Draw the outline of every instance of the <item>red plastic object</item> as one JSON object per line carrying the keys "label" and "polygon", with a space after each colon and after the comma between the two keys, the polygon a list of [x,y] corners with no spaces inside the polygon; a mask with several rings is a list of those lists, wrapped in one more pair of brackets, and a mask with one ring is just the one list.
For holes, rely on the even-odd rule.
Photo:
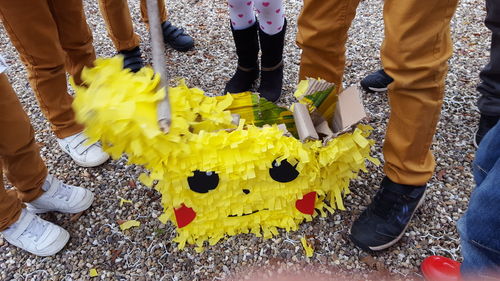
{"label": "red plastic object", "polygon": [[313,215],[314,211],[316,196],[316,192],[311,192],[304,195],[302,199],[297,200],[295,205],[298,210],[304,214]]}
{"label": "red plastic object", "polygon": [[174,212],[178,227],[181,228],[187,225],[193,221],[195,219],[196,215],[195,211],[191,208],[187,207],[183,203],[180,208],[174,209]]}
{"label": "red plastic object", "polygon": [[421,271],[427,281],[459,281],[461,276],[460,271],[460,263],[451,259],[445,257],[439,256],[429,256],[422,262],[421,267]]}

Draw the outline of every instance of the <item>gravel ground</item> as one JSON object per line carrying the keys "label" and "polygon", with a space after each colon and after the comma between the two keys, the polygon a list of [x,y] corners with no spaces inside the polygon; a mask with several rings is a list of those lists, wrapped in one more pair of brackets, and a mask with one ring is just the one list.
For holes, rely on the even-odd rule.
{"label": "gravel ground", "polygon": [[[81,185],[93,191],[97,196],[93,207],[79,218],[58,214],[48,214],[43,217],[66,228],[72,235],[70,242],[62,252],[53,257],[41,258],[33,256],[11,246],[0,237],[0,280],[89,280],[89,269],[97,268],[101,280],[220,280],[243,270],[263,271],[262,267],[283,268],[295,271],[314,267],[316,273],[351,272],[362,274],[375,273],[374,279],[390,276],[398,278],[419,278],[418,267],[423,258],[434,253],[460,259],[460,253],[456,222],[465,210],[473,183],[470,167],[474,154],[471,138],[479,116],[475,105],[478,95],[475,89],[481,67],[487,62],[490,34],[482,23],[485,15],[484,2],[479,0],[462,0],[452,25],[455,51],[450,63],[445,102],[434,146],[437,163],[436,174],[430,182],[426,202],[417,214],[400,243],[386,251],[370,256],[356,248],[346,237],[349,226],[371,200],[383,175],[379,167],[370,166],[369,172],[350,184],[353,193],[345,199],[348,210],[302,224],[299,231],[282,234],[266,241],[251,235],[237,235],[217,244],[198,254],[191,248],[179,252],[171,241],[175,234],[171,224],[163,225],[155,218],[162,212],[158,193],[138,183],[137,178],[141,171],[140,167],[126,165],[125,159],[111,161],[100,167],[87,169],[78,167],[60,151],[46,121],[40,111],[27,81],[27,74],[3,29],[0,33],[1,51],[11,65],[8,75],[32,121],[42,153],[51,172],[68,183]],[[168,48],[168,70],[173,77],[186,77],[190,86],[196,86],[215,94],[222,92],[224,84],[234,70],[236,58],[228,25],[225,0],[179,0],[167,2],[172,21],[186,29],[196,40],[196,49],[187,53],[179,53]],[[351,30],[347,49],[346,86],[355,84],[367,74],[380,67],[379,50],[383,35],[382,0],[366,0],[361,3]],[[290,29],[287,34],[285,88],[286,94],[280,101],[287,104],[295,87],[300,55],[294,41],[297,17],[301,7],[301,0],[285,0]],[[371,117],[371,123],[376,129],[373,136],[377,142],[374,154],[382,160],[381,147],[388,116],[388,108],[386,94],[364,94],[365,104]],[[115,53],[95,0],[85,0],[85,8],[92,31],[98,56],[109,57]],[[139,1],[130,1],[136,30],[144,40],[141,45],[146,58],[150,62],[150,49],[144,24],[140,23]],[[298,240],[306,234],[316,247],[313,258],[307,258]],[[123,232],[119,230],[117,220],[138,219],[142,226]],[[135,202],[120,207],[118,196]]]}

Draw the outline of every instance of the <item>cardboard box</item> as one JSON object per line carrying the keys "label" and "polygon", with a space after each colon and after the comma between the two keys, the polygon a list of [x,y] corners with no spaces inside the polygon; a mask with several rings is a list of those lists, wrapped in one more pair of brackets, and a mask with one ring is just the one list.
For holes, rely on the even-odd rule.
{"label": "cardboard box", "polygon": [[351,86],[338,95],[338,99],[334,116],[332,122],[333,132],[338,133],[343,132],[367,117],[366,112],[362,103],[361,98],[361,93],[357,86]]}

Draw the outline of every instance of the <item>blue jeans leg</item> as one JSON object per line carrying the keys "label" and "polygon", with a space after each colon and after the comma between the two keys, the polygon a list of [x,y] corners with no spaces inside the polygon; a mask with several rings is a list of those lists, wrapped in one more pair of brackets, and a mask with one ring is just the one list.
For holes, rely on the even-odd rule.
{"label": "blue jeans leg", "polygon": [[473,164],[474,175],[477,185],[471,196],[468,209],[462,218],[458,221],[458,229],[461,237],[462,253],[464,260],[461,267],[462,274],[465,278],[472,275],[471,279],[476,280],[482,276],[486,277],[492,275],[500,278],[500,123],[497,123],[484,138],[477,152],[475,160]]}

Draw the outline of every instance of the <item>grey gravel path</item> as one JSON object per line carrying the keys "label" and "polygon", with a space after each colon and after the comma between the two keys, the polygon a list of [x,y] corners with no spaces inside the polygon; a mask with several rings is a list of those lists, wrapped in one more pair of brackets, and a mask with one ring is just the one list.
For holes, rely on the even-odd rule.
{"label": "grey gravel path", "polygon": [[[0,29],[1,50],[11,65],[8,75],[32,121],[42,154],[51,172],[68,183],[81,185],[93,191],[98,196],[92,208],[74,222],[69,215],[49,214],[44,217],[65,227],[72,235],[71,243],[58,255],[45,258],[35,257],[12,247],[0,237],[0,280],[88,280],[89,268],[96,268],[100,275],[92,280],[220,280],[237,271],[249,268],[260,272],[264,266],[285,268],[296,270],[309,267],[320,273],[339,272],[375,273],[378,279],[388,275],[400,278],[419,278],[418,266],[423,258],[434,253],[460,259],[460,253],[456,222],[466,208],[473,183],[470,166],[475,153],[471,140],[479,115],[476,108],[478,73],[487,60],[489,54],[490,34],[482,23],[485,13],[483,0],[463,0],[453,21],[454,55],[450,62],[450,72],[447,79],[446,98],[434,146],[437,163],[436,176],[431,180],[426,201],[399,244],[385,252],[369,256],[353,246],[346,237],[349,226],[370,201],[382,177],[381,169],[370,165],[370,171],[351,183],[352,194],[345,199],[347,210],[325,218],[317,218],[309,223],[304,223],[297,232],[285,233],[266,241],[251,235],[237,235],[209,248],[199,255],[192,248],[180,252],[170,240],[175,235],[172,225],[162,225],[156,218],[161,212],[158,193],[139,184],[137,178],[141,171],[141,167],[127,166],[125,160],[111,161],[101,167],[88,169],[78,167],[60,151],[46,121],[40,112],[26,78],[26,72],[4,31]],[[199,87],[211,93],[218,94],[233,71],[236,59],[229,30],[225,0],[177,0],[167,2],[172,21],[186,29],[196,40],[196,49],[187,53],[178,53],[168,48],[168,69],[172,77],[186,77],[189,85]],[[359,82],[364,76],[380,67],[379,50],[383,35],[382,0],[366,0],[359,5],[358,14],[350,31],[347,64],[344,84],[348,86]],[[296,21],[302,2],[298,0],[287,0],[286,4],[290,29],[287,35],[285,87],[286,96],[280,100],[285,103],[289,102],[296,83],[300,51],[295,44]],[[375,155],[382,160],[381,146],[388,113],[386,94],[364,94],[365,104],[371,116],[371,123],[376,129],[373,136],[377,141]],[[115,53],[98,10],[97,0],[85,0],[85,7],[98,56],[109,57]],[[135,0],[130,3],[137,31],[144,40],[140,45],[150,62],[150,49],[144,24],[140,22],[139,2]],[[313,258],[306,258],[299,240],[307,234],[317,246]],[[137,219],[142,223],[140,227],[123,232],[119,230],[117,220]],[[119,207],[119,197],[132,200],[135,204]]]}

